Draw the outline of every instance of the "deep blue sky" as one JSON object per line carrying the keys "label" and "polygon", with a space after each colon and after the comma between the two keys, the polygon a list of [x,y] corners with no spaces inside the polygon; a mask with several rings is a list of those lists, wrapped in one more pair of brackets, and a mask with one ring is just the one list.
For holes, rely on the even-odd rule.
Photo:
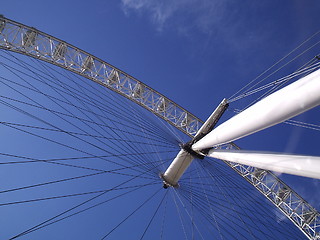
{"label": "deep blue sky", "polygon": [[[78,1],[76,5],[72,2],[57,1],[53,4],[44,5],[39,1],[31,1],[27,3],[17,1],[17,4],[2,3],[2,13],[7,17],[34,27],[62,39],[99,57],[125,71],[166,95],[193,112],[197,116],[204,118],[211,112],[209,105],[213,108],[222,98],[230,96],[255,77],[307,38],[316,32],[318,26],[316,18],[319,7],[317,1],[284,1],[280,3],[265,1],[254,3],[250,1],[242,1],[240,5],[235,1],[177,1],[173,3],[169,1],[136,1]],[[206,105],[205,110],[199,107],[199,103]],[[216,89],[209,88],[213,84]]]}
{"label": "deep blue sky", "polygon": [[[319,19],[320,1],[302,1],[245,1],[179,0],[175,1],[137,0],[106,1],[100,0],[82,1],[68,1],[58,0],[51,2],[36,0],[22,1],[12,0],[1,2],[1,14],[8,18],[38,29],[72,44],[110,63],[140,80],[168,97],[204,120],[223,98],[230,96],[296,47],[303,41],[320,30]],[[319,140],[319,132],[282,125],[239,141],[241,147],[252,150],[264,150],[316,155],[320,155]],[[283,179],[319,210],[320,181],[282,175]],[[318,48],[310,52],[308,57],[300,58],[282,72],[282,76],[291,72],[314,56],[320,53]],[[295,119],[319,125],[319,108]],[[232,109],[245,107],[246,101],[232,104],[228,117],[233,116]]]}

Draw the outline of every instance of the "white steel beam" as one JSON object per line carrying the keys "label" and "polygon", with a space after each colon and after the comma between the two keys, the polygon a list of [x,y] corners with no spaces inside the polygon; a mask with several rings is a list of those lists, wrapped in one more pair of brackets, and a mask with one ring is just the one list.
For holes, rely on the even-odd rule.
{"label": "white steel beam", "polygon": [[194,143],[198,141],[210,132],[214,128],[221,117],[228,107],[229,105],[227,99],[223,99],[216,109],[213,112],[201,127],[193,138],[192,143]]}
{"label": "white steel beam", "polygon": [[240,150],[217,150],[213,149],[209,151],[207,156],[227,161],[243,164],[262,169],[301,176],[320,179],[320,157],[298,155],[278,154],[274,153],[262,152],[256,152]]}
{"label": "white steel beam", "polygon": [[251,184],[261,193],[275,205],[281,211],[310,239],[314,240],[319,239],[320,235],[320,215],[316,209],[315,209],[309,204],[291,188],[279,179],[276,175],[269,171],[233,162],[223,161],[232,168],[245,179]]}
{"label": "white steel beam", "polygon": [[241,138],[277,124],[319,105],[320,103],[320,70],[317,70],[280,90],[268,96],[232,118],[220,125],[192,146],[193,150],[198,151],[234,141]]}

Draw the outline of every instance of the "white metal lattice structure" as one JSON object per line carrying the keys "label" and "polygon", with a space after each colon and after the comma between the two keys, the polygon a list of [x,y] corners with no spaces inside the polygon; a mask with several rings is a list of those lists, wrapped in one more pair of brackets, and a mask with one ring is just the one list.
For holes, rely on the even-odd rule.
{"label": "white metal lattice structure", "polygon": [[[304,232],[309,239],[320,239],[320,215],[317,211],[292,189],[271,172],[266,170],[252,167],[241,164],[225,161],[225,163],[231,167],[243,177],[250,183],[268,199],[282,211],[293,223]],[[237,145],[233,145],[232,149],[238,149]]]}
{"label": "white metal lattice structure", "polygon": [[192,114],[161,94],[133,77],[102,60],[88,53],[65,42],[38,30],[7,19],[2,19],[0,25],[1,38],[0,41],[0,47],[7,50],[13,51],[34,57],[43,60],[79,74],[96,82],[128,98],[138,104],[151,111],[158,116],[169,122],[180,130],[189,135],[194,135],[201,126],[202,122]]}
{"label": "white metal lattice structure", "polygon": [[[131,76],[96,57],[84,51],[65,42],[38,30],[5,18],[1,17],[0,22],[0,48],[22,54],[45,61],[81,75],[122,95],[145,108],[168,122],[191,137],[194,137],[203,123],[202,121],[172,101],[146,85]],[[265,196],[276,206],[310,239],[320,239],[320,214],[309,204],[273,174],[268,171],[243,165],[226,162],[227,166],[228,165],[244,178]],[[227,144],[225,148],[237,148],[231,144]]]}

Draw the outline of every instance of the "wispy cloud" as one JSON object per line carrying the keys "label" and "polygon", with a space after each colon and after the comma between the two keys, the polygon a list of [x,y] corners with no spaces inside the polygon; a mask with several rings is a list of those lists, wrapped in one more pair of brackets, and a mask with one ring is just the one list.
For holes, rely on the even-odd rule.
{"label": "wispy cloud", "polygon": [[270,33],[265,25],[255,23],[252,18],[258,16],[259,11],[264,7],[262,3],[256,4],[242,3],[232,0],[121,0],[122,9],[127,16],[137,15],[146,19],[152,23],[158,33],[172,33],[186,37],[198,46],[201,52],[206,52],[208,47],[215,49],[223,45],[227,51],[232,52],[234,58],[239,58],[243,59],[243,52],[248,55],[257,53],[251,49],[261,46],[261,42],[265,42],[266,33]]}
{"label": "wispy cloud", "polygon": [[218,1],[204,0],[165,0],[161,1],[157,0],[122,0],[123,8],[126,14],[130,14],[132,11],[141,14],[147,15],[155,26],[158,31],[161,31],[168,27],[178,28],[179,31],[187,31],[196,29],[205,32],[209,32],[214,26],[221,15],[223,6],[223,1],[219,0]]}

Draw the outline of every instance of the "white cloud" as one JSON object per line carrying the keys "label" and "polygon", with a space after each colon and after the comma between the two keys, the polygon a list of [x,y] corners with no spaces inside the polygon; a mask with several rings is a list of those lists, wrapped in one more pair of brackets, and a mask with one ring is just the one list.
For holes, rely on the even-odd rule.
{"label": "white cloud", "polygon": [[191,30],[195,28],[205,33],[210,32],[212,27],[214,26],[221,15],[224,1],[219,0],[214,1],[208,0],[137,0],[122,0],[123,9],[126,14],[129,14],[133,11],[140,14],[144,14],[148,16],[156,26],[157,30],[161,31],[168,26],[176,28],[181,31]]}
{"label": "white cloud", "polygon": [[239,68],[243,68],[242,64],[244,53],[249,58],[256,54],[253,48],[261,47],[261,43],[266,41],[266,37],[270,33],[265,24],[269,24],[267,20],[262,24],[257,24],[251,19],[258,16],[259,10],[263,9],[263,4],[259,3],[252,4],[246,3],[240,3],[234,0],[121,0],[122,8],[125,14],[129,16],[135,14],[150,21],[159,33],[171,33],[186,37],[198,47],[199,51],[204,53],[211,49],[221,48],[223,46],[226,51],[232,52],[233,59],[238,59]]}

